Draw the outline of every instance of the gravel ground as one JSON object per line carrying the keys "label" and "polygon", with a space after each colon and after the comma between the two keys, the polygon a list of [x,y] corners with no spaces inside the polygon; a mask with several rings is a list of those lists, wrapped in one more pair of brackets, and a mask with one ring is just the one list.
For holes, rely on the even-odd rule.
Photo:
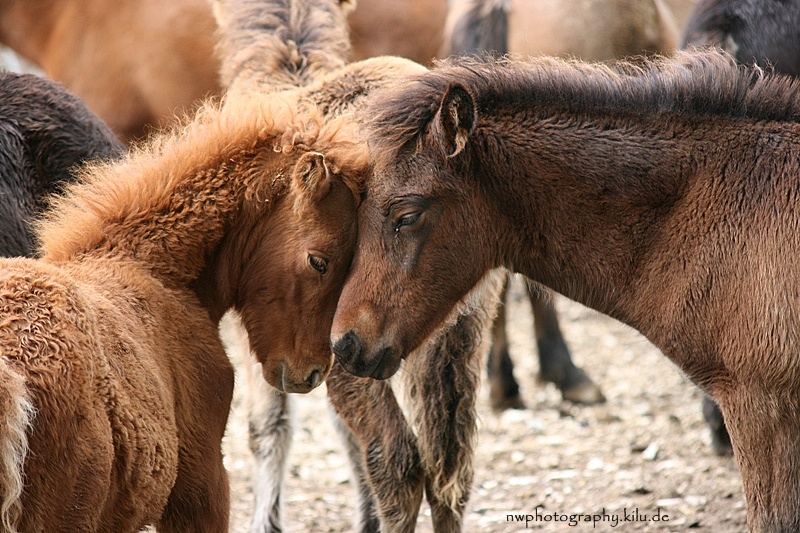
{"label": "gravel ground", "polygon": [[[537,366],[530,307],[517,286],[509,306],[510,336],[517,374],[528,409],[494,413],[488,405],[488,386],[481,390],[479,409],[481,427],[476,455],[474,488],[465,519],[465,531],[511,532],[532,529],[551,531],[687,531],[734,532],[746,530],[745,508],[738,470],[732,458],[714,457],[700,407],[701,393],[654,347],[634,330],[564,298],[557,299],[564,334],[576,360],[601,386],[609,401],[601,406],[580,407],[563,402],[554,386],[536,383]],[[349,484],[349,466],[328,418],[324,386],[310,394],[296,397],[296,427],[284,495],[284,524],[288,531],[340,532],[353,530],[355,493]],[[241,401],[237,394],[225,444],[227,464],[232,482],[232,532],[246,532],[252,507],[251,462]],[[424,503],[416,531],[432,532],[429,511]],[[598,522],[586,522],[579,514],[601,515]],[[526,525],[525,514],[533,518]],[[654,514],[664,518],[654,522]]]}

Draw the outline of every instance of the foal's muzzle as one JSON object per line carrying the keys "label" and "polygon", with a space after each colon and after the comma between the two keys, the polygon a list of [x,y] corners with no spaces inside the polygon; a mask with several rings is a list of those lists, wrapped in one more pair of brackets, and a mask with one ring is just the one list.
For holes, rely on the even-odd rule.
{"label": "foal's muzzle", "polygon": [[282,387],[282,391],[288,393],[308,393],[322,383],[327,370],[326,368],[314,368],[308,372],[301,381],[296,381],[292,380],[287,371],[286,365],[282,363],[281,366],[280,379]]}

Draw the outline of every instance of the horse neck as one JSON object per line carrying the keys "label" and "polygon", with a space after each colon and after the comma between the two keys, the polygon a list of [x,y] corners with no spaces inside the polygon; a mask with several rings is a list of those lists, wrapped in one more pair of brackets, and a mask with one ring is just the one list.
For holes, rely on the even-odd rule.
{"label": "horse neck", "polygon": [[[208,161],[195,165],[181,166],[157,157],[141,166],[131,165],[137,170],[131,175],[125,164],[108,166],[113,171],[97,189],[110,190],[97,196],[77,194],[77,199],[65,200],[72,203],[73,210],[54,208],[56,222],[45,226],[41,236],[44,259],[55,262],[74,260],[84,256],[107,257],[139,264],[171,288],[184,288],[195,283],[225,234],[253,217],[242,217],[242,206],[258,204],[260,210],[266,212],[286,188],[284,156],[275,154],[270,147],[208,156]],[[253,185],[256,176],[272,176],[271,183]],[[197,158],[197,154],[186,154],[187,158]],[[172,157],[182,157],[179,149]],[[77,214],[75,206],[85,212]]]}
{"label": "horse neck", "polygon": [[[659,317],[644,315],[658,312],[680,303],[668,301],[675,293],[663,290],[666,284],[679,284],[680,263],[700,248],[683,247],[682,239],[695,240],[690,234],[706,236],[714,233],[715,216],[726,216],[713,206],[714,199],[704,192],[721,180],[711,166],[732,156],[722,140],[737,136],[741,144],[743,124],[722,120],[710,127],[708,117],[681,124],[665,122],[658,130],[647,126],[652,119],[614,124],[613,119],[552,117],[516,128],[508,123],[496,124],[486,136],[484,146],[491,146],[495,153],[486,152],[473,160],[481,162],[480,175],[498,177],[485,185],[496,202],[495,212],[504,213],[499,232],[507,266],[572,298],[649,333],[646,324],[658,323]],[[692,213],[705,213],[700,221],[709,225],[687,227],[685,218]]]}

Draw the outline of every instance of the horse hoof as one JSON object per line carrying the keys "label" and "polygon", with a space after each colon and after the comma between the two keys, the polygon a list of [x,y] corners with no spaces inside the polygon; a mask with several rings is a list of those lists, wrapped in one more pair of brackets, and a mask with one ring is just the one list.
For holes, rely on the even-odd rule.
{"label": "horse hoof", "polygon": [[502,396],[491,396],[490,403],[491,408],[495,411],[502,411],[510,409],[525,409],[526,407],[522,399],[519,395],[518,395],[508,397]]}
{"label": "horse hoof", "polygon": [[562,389],[562,398],[567,401],[577,404],[591,405],[603,403],[607,400],[600,389],[596,384],[589,380],[583,382],[571,387]]}

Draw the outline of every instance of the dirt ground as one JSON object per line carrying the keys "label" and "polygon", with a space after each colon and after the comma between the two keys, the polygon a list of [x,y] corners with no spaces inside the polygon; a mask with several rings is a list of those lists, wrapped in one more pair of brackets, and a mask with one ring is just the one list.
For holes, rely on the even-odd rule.
{"label": "dirt ground", "polygon": [[[496,414],[488,405],[488,387],[482,388],[479,406],[481,428],[475,461],[475,481],[465,520],[465,531],[509,532],[530,529],[550,531],[627,531],[672,532],[696,530],[724,533],[746,531],[745,509],[739,474],[733,459],[714,457],[700,407],[701,393],[654,347],[634,330],[564,298],[557,299],[562,329],[576,361],[600,384],[609,401],[600,406],[580,407],[562,401],[556,388],[536,383],[537,366],[530,308],[517,289],[509,306],[510,335],[517,376],[528,408]],[[348,463],[328,418],[324,386],[308,395],[295,397],[296,427],[284,495],[284,525],[288,531],[340,532],[353,530],[355,493],[351,487]],[[225,444],[227,465],[232,479],[232,532],[247,532],[252,505],[251,461],[241,403],[237,397]],[[429,512],[425,503],[419,516],[417,532],[432,532]],[[599,515],[596,522],[587,521],[586,514]]]}

